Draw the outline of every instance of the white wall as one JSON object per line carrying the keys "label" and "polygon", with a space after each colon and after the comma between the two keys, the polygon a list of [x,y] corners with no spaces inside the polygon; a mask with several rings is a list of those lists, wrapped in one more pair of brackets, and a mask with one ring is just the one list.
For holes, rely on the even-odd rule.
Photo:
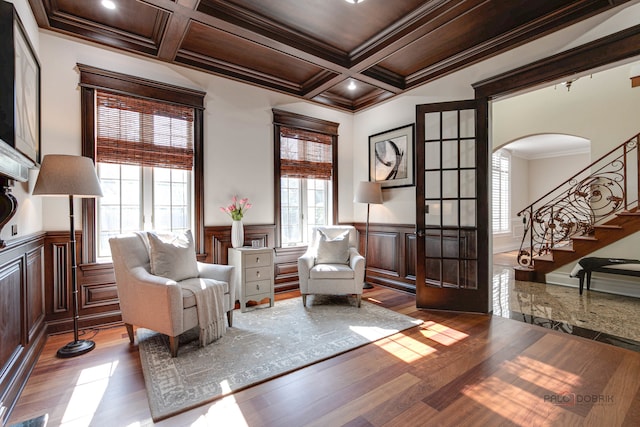
{"label": "white wall", "polygon": [[626,64],[580,78],[572,84],[570,91],[559,85],[553,85],[520,95],[494,102],[492,107],[493,119],[493,148],[499,147],[519,138],[540,133],[555,133],[579,136],[591,141],[591,158],[595,160],[613,148],[639,132],[638,113],[640,106],[640,89],[631,89],[630,70],[634,62],[630,62]]}
{"label": "white wall", "polygon": [[[133,55],[37,29],[26,0],[16,0],[18,11],[28,29],[29,35],[39,54],[42,71],[42,153],[80,154],[80,98],[76,62],[205,91],[205,108],[205,225],[226,225],[230,221],[218,209],[234,194],[250,198],[255,207],[244,218],[248,224],[273,223],[273,177],[271,108],[275,107],[340,123],[339,174],[339,222],[365,221],[366,206],[353,204],[353,186],[359,181],[368,179],[368,135],[415,122],[415,104],[474,98],[471,84],[561,51],[578,37],[582,43],[632,25],[633,19],[620,23],[620,16],[639,15],[640,1],[635,0],[603,15],[598,16],[410,91],[387,102],[354,115],[330,109],[289,96],[236,82],[186,68]],[[67,230],[67,208],[65,200],[32,198],[26,185],[17,184],[14,191],[20,202],[19,212],[10,224],[18,223],[20,235],[41,230]],[[415,188],[385,189],[385,204],[371,207],[371,222],[414,224]],[[634,110],[622,107],[618,112],[626,117]],[[493,144],[498,146],[504,135]],[[76,226],[81,227],[79,217]]]}
{"label": "white wall", "polygon": [[[591,163],[591,157],[590,153],[577,154],[543,158],[538,158],[529,160],[528,175],[528,187],[529,201],[524,207],[537,200],[586,167]],[[514,169],[515,173],[519,172]]]}
{"label": "white wall", "polygon": [[[42,105],[43,153],[81,154],[81,126],[79,76],[75,63],[80,63],[194,89],[206,92],[204,117],[205,211],[205,225],[230,225],[230,219],[219,210],[219,206],[226,206],[234,194],[249,198],[253,206],[244,219],[245,224],[270,224],[274,223],[273,142],[272,107],[278,108],[339,123],[339,175],[340,182],[339,221],[351,221],[353,208],[351,184],[352,168],[352,115],[301,101],[296,98],[185,68],[105,49],[91,44],[78,42],[44,30],[40,35],[42,70]],[[44,230],[65,230],[68,226],[65,200],[47,199],[44,203],[45,212],[56,212],[44,218]]]}

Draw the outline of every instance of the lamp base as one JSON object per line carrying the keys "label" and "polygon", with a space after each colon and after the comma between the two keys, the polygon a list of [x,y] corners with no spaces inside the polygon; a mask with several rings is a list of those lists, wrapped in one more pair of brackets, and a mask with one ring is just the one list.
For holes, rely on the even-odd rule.
{"label": "lamp base", "polygon": [[366,282],[364,282],[363,289],[373,289],[374,287],[370,283]]}
{"label": "lamp base", "polygon": [[57,351],[57,357],[64,358],[69,358],[81,355],[89,352],[95,348],[95,343],[90,340],[78,340],[69,343],[64,346]]}

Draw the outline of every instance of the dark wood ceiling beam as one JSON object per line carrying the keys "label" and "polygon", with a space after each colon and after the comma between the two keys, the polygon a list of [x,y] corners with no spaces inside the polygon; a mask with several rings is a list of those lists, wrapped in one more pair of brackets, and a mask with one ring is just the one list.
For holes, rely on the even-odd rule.
{"label": "dark wood ceiling beam", "polygon": [[[347,53],[302,33],[268,20],[259,15],[228,2],[216,0],[202,0],[198,6],[199,20],[220,29],[236,34],[240,34],[250,40],[273,48],[301,59],[307,60],[317,65],[330,68],[339,67],[348,68],[350,60]],[[317,62],[323,60],[323,64]],[[262,36],[257,39],[256,35]]]}
{"label": "dark wood ceiling beam", "polygon": [[[340,53],[342,59],[338,62],[326,59],[324,53],[312,52],[293,46],[294,39],[301,36],[300,34],[271,26],[272,30],[270,35],[279,37],[273,38],[260,33],[237,24],[195,9],[195,7],[186,7],[182,4],[191,1],[196,1],[200,6],[205,4],[199,0],[187,0],[175,3],[171,0],[139,0],[150,5],[167,10],[176,15],[183,15],[192,21],[196,21],[237,36],[255,43],[278,51],[318,66],[334,73],[349,73],[348,64],[341,64],[348,61],[344,53]],[[283,42],[277,39],[283,37]],[[237,15],[233,20],[238,20]],[[286,37],[281,36],[288,33]],[[229,5],[224,4],[227,8]]]}
{"label": "dark wood ceiling beam", "polygon": [[403,92],[404,88],[404,82],[398,84],[398,81],[394,81],[386,80],[378,78],[374,75],[365,74],[363,73],[357,74],[353,73],[351,77],[358,80],[368,84],[372,85],[389,92],[396,94]]}
{"label": "dark wood ceiling beam", "polygon": [[[337,78],[341,76],[326,70],[324,70],[318,73],[317,73],[311,78],[306,81],[302,85],[302,90],[304,94],[303,97],[308,97],[308,93],[314,92],[320,87],[324,87],[328,84],[332,84],[330,87],[340,82],[335,80]],[[329,83],[331,82],[337,82],[335,83]]]}
{"label": "dark wood ceiling beam", "polygon": [[305,92],[304,97],[310,99],[312,99],[330,89],[336,85],[350,77],[346,74],[338,74],[329,80],[325,81],[320,85],[316,86],[309,90]]}
{"label": "dark wood ceiling beam", "polygon": [[37,23],[39,27],[44,28],[50,28],[48,16],[42,0],[29,0],[30,7]]}
{"label": "dark wood ceiling beam", "polygon": [[181,45],[185,35],[189,27],[191,20],[188,16],[176,14],[172,14],[169,19],[166,30],[160,44],[158,51],[158,57],[163,60],[169,61],[173,61],[175,58]]}
{"label": "dark wood ceiling beam", "polygon": [[365,43],[351,53],[351,69],[355,72],[360,72],[371,67],[405,47],[443,26],[448,24],[459,15],[458,9],[463,7],[466,11],[490,0],[476,0],[472,2],[461,0],[439,0],[428,2],[402,20],[396,23],[386,31]]}
{"label": "dark wood ceiling beam", "polygon": [[352,73],[342,73],[344,74],[339,74],[329,80],[326,81],[322,84],[314,87],[305,92],[304,97],[311,99],[319,95],[345,80],[351,78],[371,85],[392,93],[395,94],[401,93],[403,89],[396,86],[364,74]]}
{"label": "dark wood ceiling beam", "polygon": [[[409,88],[424,84],[494,56],[532,41],[599,13],[603,12],[611,7],[607,0],[584,0],[578,3],[571,4],[557,10],[550,14],[540,17],[512,30],[453,55],[444,60],[423,69],[406,77],[406,86]],[[629,0],[619,0],[625,2]]]}
{"label": "dark wood ceiling beam", "polygon": [[640,24],[627,29],[532,63],[513,70],[473,84],[477,98],[489,97],[497,94],[504,96],[541,84],[550,83],[575,74],[584,73],[599,67],[625,60],[631,59],[640,55]]}
{"label": "dark wood ceiling beam", "polygon": [[384,82],[388,85],[386,86],[395,88],[395,92],[402,92],[406,87],[405,77],[392,72],[380,66],[373,66],[367,69],[363,71],[361,75],[372,80],[380,82]]}
{"label": "dark wood ceiling beam", "polygon": [[304,95],[300,84],[279,78],[275,76],[267,74],[226,62],[191,52],[179,51],[175,58],[175,62],[183,65],[187,65],[197,70],[201,71],[205,69],[215,74],[223,76],[245,83],[251,83],[260,86],[299,96]]}
{"label": "dark wood ceiling beam", "polygon": [[[163,60],[169,61],[173,61],[178,51],[191,22],[191,14],[198,5],[199,0],[176,0],[176,7],[171,13],[166,30],[162,38],[158,51],[158,57]],[[186,11],[191,13],[184,13]]]}

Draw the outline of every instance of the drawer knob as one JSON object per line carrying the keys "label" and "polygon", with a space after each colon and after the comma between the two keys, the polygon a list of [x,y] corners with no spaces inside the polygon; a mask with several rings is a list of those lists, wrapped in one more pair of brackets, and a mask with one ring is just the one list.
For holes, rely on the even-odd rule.
{"label": "drawer knob", "polygon": [[260,271],[257,271],[256,274],[257,277],[260,277]]}
{"label": "drawer knob", "polygon": [[260,290],[260,285],[258,285],[260,284],[256,285],[256,289],[259,290]]}
{"label": "drawer knob", "polygon": [[256,257],[256,263],[259,263],[260,262],[260,258],[258,257]]}

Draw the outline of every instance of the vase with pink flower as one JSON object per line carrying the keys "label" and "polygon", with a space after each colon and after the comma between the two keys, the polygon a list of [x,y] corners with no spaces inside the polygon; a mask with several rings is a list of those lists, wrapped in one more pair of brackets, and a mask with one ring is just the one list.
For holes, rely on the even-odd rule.
{"label": "vase with pink flower", "polygon": [[252,207],[252,206],[249,202],[248,198],[239,199],[236,195],[232,197],[231,204],[225,207],[220,207],[221,211],[227,214],[232,218],[231,239],[232,247],[236,248],[244,246],[244,232],[242,219],[246,211]]}

